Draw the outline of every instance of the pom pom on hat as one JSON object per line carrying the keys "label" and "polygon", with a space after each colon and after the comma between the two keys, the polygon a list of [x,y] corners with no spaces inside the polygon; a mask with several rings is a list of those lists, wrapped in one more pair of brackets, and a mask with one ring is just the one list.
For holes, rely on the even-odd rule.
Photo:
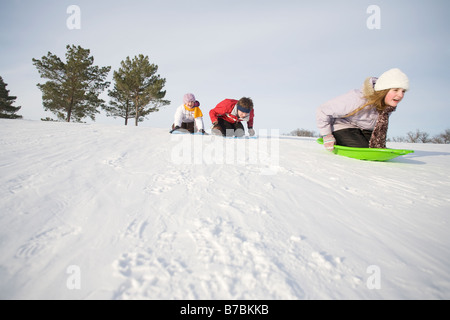
{"label": "pom pom on hat", "polygon": [[378,79],[375,85],[374,90],[376,91],[380,91],[388,89],[399,88],[406,90],[409,90],[409,80],[407,76],[398,68],[393,69],[389,70],[382,74]]}
{"label": "pom pom on hat", "polygon": [[185,94],[183,98],[183,102],[186,104],[190,102],[195,102],[196,100],[195,95],[191,93],[186,93],[188,94]]}

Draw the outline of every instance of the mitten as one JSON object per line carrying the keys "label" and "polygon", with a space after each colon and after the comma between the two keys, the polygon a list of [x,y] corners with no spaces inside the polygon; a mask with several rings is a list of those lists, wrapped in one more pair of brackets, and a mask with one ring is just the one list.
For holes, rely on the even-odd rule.
{"label": "mitten", "polygon": [[175,126],[170,132],[171,134],[175,131],[181,128],[179,126]]}
{"label": "mitten", "polygon": [[254,136],[255,134],[255,130],[252,128],[248,128],[249,136]]}
{"label": "mitten", "polygon": [[324,143],[324,147],[329,151],[333,151],[334,149],[334,145],[336,144],[336,140],[334,136],[331,134],[324,136],[323,139]]}

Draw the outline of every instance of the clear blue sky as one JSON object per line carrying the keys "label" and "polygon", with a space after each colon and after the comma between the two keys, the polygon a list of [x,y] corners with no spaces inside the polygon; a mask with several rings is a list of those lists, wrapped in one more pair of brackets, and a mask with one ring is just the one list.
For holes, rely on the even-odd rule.
{"label": "clear blue sky", "polygon": [[[35,85],[43,82],[32,62],[32,58],[40,58],[50,51],[64,59],[67,44],[79,45],[90,50],[98,66],[110,66],[117,71],[122,60],[140,54],[148,55],[151,62],[159,65],[159,74],[166,79],[167,98],[172,104],[153,114],[139,126],[170,128],[175,110],[181,104],[184,93],[193,92],[201,103],[207,127],[211,124],[208,111],[223,99],[249,96],[255,101],[255,129],[279,129],[281,133],[287,133],[297,128],[302,128],[316,131],[315,112],[317,107],[328,100],[360,86],[367,76],[378,76],[385,71],[394,67],[402,69],[410,78],[411,88],[390,121],[389,136],[404,136],[409,131],[420,129],[434,135],[450,127],[450,105],[446,95],[450,87],[450,44],[449,40],[450,20],[450,0],[344,0],[340,1],[262,0],[166,0],[90,1],[80,0],[62,1],[2,0],[0,12],[0,75],[8,85],[11,95],[19,96],[15,105],[23,106],[19,113],[26,119],[36,120],[53,114],[43,111],[41,91]],[[70,30],[67,26],[69,5],[76,5],[81,9],[80,29]],[[366,21],[373,15],[366,11],[371,4],[380,7],[380,29],[369,29]],[[124,124],[122,119],[106,118],[103,112],[95,122]],[[109,100],[105,92],[102,99]]]}

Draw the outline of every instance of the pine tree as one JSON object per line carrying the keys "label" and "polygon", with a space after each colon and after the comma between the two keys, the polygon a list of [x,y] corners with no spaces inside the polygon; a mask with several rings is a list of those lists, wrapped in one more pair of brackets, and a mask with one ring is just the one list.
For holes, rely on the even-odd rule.
{"label": "pine tree", "polygon": [[123,91],[121,91],[117,88],[117,84],[115,84],[114,89],[109,91],[108,94],[112,99],[109,105],[102,107],[106,112],[106,116],[113,116],[114,118],[119,117],[125,119],[125,125],[129,124],[128,123],[128,119],[132,119],[135,118],[135,110],[133,107],[132,102],[130,97],[125,95]]}
{"label": "pine tree", "polygon": [[66,55],[66,64],[58,57],[50,52],[40,60],[32,59],[42,78],[49,79],[46,83],[37,85],[43,93],[43,100],[44,110],[52,112],[61,120],[81,122],[82,119],[88,117],[95,121],[95,114],[99,113],[98,108],[104,106],[104,101],[98,97],[111,83],[105,81],[111,67],[103,67],[93,66],[94,58],[90,55],[90,50],[84,49],[80,46],[68,45]]}
{"label": "pine tree", "polygon": [[166,80],[157,75],[158,66],[154,64],[150,64],[148,56],[144,56],[141,54],[132,60],[128,57],[122,62],[119,70],[114,72],[115,85],[113,90],[109,92],[109,96],[113,99],[108,107],[103,107],[107,111],[107,115],[112,116],[125,118],[125,124],[127,124],[127,120],[134,117],[136,127],[139,121],[143,121],[144,117],[150,113],[159,111],[159,108],[171,102],[163,99],[167,91],[162,91],[165,84]]}
{"label": "pine tree", "polygon": [[3,79],[0,75],[0,118],[14,119],[21,118],[23,116],[14,114],[19,111],[22,107],[14,107],[13,104],[17,98],[16,96],[9,96],[9,90],[6,89],[7,84],[3,82],[5,81]]}

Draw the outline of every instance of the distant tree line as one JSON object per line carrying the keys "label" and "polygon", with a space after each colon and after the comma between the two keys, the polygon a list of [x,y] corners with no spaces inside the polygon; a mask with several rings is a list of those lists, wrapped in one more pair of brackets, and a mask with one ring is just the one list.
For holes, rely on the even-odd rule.
{"label": "distant tree line", "polygon": [[[128,57],[121,63],[121,68],[113,73],[114,83],[113,89],[107,92],[112,101],[108,104],[98,96],[111,85],[106,79],[112,67],[100,67],[94,65],[94,58],[90,55],[90,51],[79,46],[67,45],[66,62],[50,52],[40,59],[31,59],[36,67],[42,78],[47,79],[45,83],[36,85],[42,92],[44,109],[55,114],[58,121],[79,122],[88,117],[95,122],[95,115],[100,113],[99,108],[105,110],[107,116],[123,118],[126,126],[129,119],[135,119],[135,125],[144,120],[145,116],[152,112],[159,111],[159,108],[171,102],[164,99],[166,92],[162,90],[165,85],[166,80],[157,74],[158,66],[149,62],[148,56],[139,55],[132,59]],[[47,116],[43,121],[55,121]]]}
{"label": "distant tree line", "polygon": [[450,129],[446,129],[444,132],[434,136],[430,136],[429,133],[416,129],[416,132],[408,132],[405,137],[395,137],[391,139],[388,139],[388,141],[398,142],[417,143],[425,143],[446,144],[450,144]]}
{"label": "distant tree line", "polygon": [[292,136],[310,137],[318,137],[318,135],[313,131],[305,129],[297,129],[292,131],[287,135]]}
{"label": "distant tree line", "polygon": [[[422,131],[418,129],[414,132],[408,132],[405,137],[400,137],[388,138],[387,141],[395,142],[418,143],[425,143],[446,144],[450,144],[450,129],[445,130],[443,133],[436,135],[432,137],[426,132]],[[319,135],[314,131],[309,130],[305,129],[298,129],[291,131],[288,135],[292,136],[313,137],[318,137]]]}

